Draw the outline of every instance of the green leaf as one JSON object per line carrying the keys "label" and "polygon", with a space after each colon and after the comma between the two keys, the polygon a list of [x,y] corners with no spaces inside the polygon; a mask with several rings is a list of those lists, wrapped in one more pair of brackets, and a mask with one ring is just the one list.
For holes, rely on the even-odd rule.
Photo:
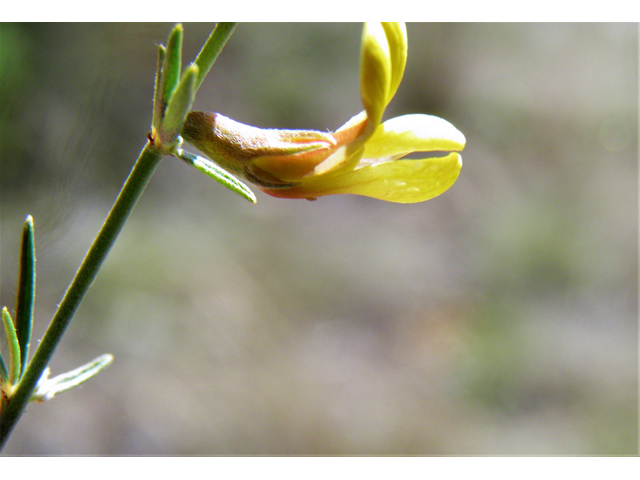
{"label": "green leaf", "polygon": [[21,354],[21,367],[20,371],[24,372],[27,363],[31,337],[33,319],[35,296],[35,248],[33,219],[28,215],[23,228],[22,245],[16,309],[16,318],[15,327]]}
{"label": "green leaf", "polygon": [[160,131],[160,140],[162,144],[170,145],[175,142],[183,126],[187,113],[188,113],[195,98],[195,84],[199,68],[195,65],[191,65],[185,72],[183,77],[171,98],[164,117]]}
{"label": "green leaf", "polygon": [[178,24],[173,29],[169,37],[163,64],[162,68],[161,83],[160,117],[163,117],[168,104],[180,80],[183,31],[182,25]]}
{"label": "green leaf", "polygon": [[92,378],[111,364],[114,357],[110,354],[105,354],[78,368],[50,379],[48,377],[49,371],[48,367],[45,371],[30,399],[32,401],[40,402],[49,400],[57,394],[74,388]]}
{"label": "green leaf", "polygon": [[237,22],[219,22],[200,51],[194,62],[199,68],[199,72],[195,87],[196,92],[203,81],[237,25]]}
{"label": "green leaf", "polygon": [[9,349],[10,365],[8,375],[9,384],[15,385],[20,378],[21,360],[20,348],[14,325],[8,310],[5,306],[2,311],[2,317],[8,343]]}
{"label": "green leaf", "polygon": [[155,130],[159,128],[162,118],[163,113],[161,84],[162,80],[162,71],[166,50],[164,46],[158,44],[158,57],[156,75],[155,80],[154,97],[153,110],[152,125]]}
{"label": "green leaf", "polygon": [[2,355],[0,353],[0,390],[2,390],[2,384],[7,384],[9,379],[8,371]]}
{"label": "green leaf", "polygon": [[215,180],[222,185],[238,194],[249,201],[255,204],[257,200],[254,193],[248,187],[235,177],[219,167],[212,162],[202,157],[197,156],[183,150],[179,150],[176,155],[179,158]]}

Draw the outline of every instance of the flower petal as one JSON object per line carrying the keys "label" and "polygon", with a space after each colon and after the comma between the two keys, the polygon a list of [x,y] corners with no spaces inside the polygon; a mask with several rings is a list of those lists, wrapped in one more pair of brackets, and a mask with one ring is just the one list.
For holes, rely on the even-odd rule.
{"label": "flower petal", "polygon": [[413,203],[425,201],[440,195],[453,185],[458,177],[462,164],[460,155],[454,152],[444,157],[430,158],[419,160],[400,160],[366,166],[334,176],[318,177],[291,188],[275,189],[262,189],[267,193],[275,197],[288,198],[303,198],[312,199],[320,196],[338,194],[353,194],[367,196],[386,201],[401,203]]}
{"label": "flower petal", "polygon": [[393,157],[397,158],[413,152],[444,151],[460,151],[464,148],[466,141],[464,135],[449,122],[439,117],[421,114],[412,114],[393,118],[378,126],[373,134],[366,142],[363,157],[369,159]]}
{"label": "flower petal", "polygon": [[391,65],[391,76],[389,89],[387,93],[386,103],[388,104],[395,94],[403,76],[407,58],[407,38],[406,27],[404,23],[392,22],[384,22],[382,25],[388,42]]}
{"label": "flower petal", "polygon": [[384,110],[395,94],[400,83],[405,69],[407,54],[407,43],[406,28],[404,23],[390,22],[382,23],[365,23],[363,31],[361,54],[360,88],[363,105],[369,119],[370,125],[368,133],[381,121]]}
{"label": "flower petal", "polygon": [[391,73],[392,69],[389,45],[384,28],[378,23],[368,23],[364,25],[361,52],[360,83],[360,91],[363,105],[366,111],[370,124],[374,126],[380,123],[385,108],[388,102],[387,98],[391,83]]}

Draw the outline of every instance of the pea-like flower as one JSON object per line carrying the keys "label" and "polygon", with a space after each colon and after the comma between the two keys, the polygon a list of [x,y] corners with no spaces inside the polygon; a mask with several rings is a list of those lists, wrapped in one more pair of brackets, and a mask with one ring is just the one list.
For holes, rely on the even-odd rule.
{"label": "pea-like flower", "polygon": [[[421,114],[404,115],[381,123],[384,111],[401,82],[407,58],[407,38],[405,24],[398,23],[364,24],[361,52],[360,90],[364,110],[333,133],[305,130],[262,129],[238,123],[220,114],[194,111],[188,114],[182,132],[183,138],[225,169],[248,180],[270,195],[277,197],[314,199],[320,196],[351,193],[401,203],[412,203],[431,199],[451,187],[459,175],[462,163],[459,153],[465,146],[465,136],[446,120],[433,116]],[[433,152],[430,157],[422,159],[402,159],[415,152]]]}

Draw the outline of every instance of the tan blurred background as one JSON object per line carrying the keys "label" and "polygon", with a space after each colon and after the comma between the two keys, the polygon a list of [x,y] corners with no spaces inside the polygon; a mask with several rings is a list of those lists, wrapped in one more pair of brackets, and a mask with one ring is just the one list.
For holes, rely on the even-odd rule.
{"label": "tan blurred background", "polygon": [[[54,376],[109,351],[116,357],[112,366],[94,380],[43,405],[31,404],[5,449],[4,455],[420,454],[636,454],[638,447],[638,26],[634,24],[408,24],[409,56],[405,77],[385,116],[428,112],[448,119],[468,137],[460,179],[446,194],[423,204],[400,205],[354,196],[324,197],[315,202],[274,199],[258,192],[258,205],[250,204],[174,158],[164,159],[73,321],[51,364]],[[27,213],[35,217],[38,277],[34,345],[39,338],[144,143],[150,122],[157,43],[166,43],[170,24],[0,24],[0,96],[1,304],[14,308],[20,230]],[[195,109],[218,111],[239,121],[263,127],[335,129],[361,109],[358,91],[360,24],[271,24],[240,24],[199,92]],[[185,24],[185,62],[193,59],[213,25]]]}

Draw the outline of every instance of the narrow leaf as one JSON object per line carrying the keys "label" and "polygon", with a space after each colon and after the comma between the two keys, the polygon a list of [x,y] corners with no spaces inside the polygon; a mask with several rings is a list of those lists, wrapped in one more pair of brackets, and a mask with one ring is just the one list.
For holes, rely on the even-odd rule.
{"label": "narrow leaf", "polygon": [[9,384],[14,385],[16,384],[20,377],[21,361],[20,348],[14,325],[8,310],[5,306],[2,311],[2,317],[7,339],[9,350],[10,365],[8,375]]}
{"label": "narrow leaf", "polygon": [[181,159],[198,170],[204,173],[215,180],[222,185],[238,194],[249,201],[255,204],[257,200],[254,193],[248,187],[235,177],[208,160],[180,149],[177,155]]}
{"label": "narrow leaf", "polygon": [[196,92],[203,81],[237,25],[237,22],[219,22],[200,51],[194,62],[199,68],[199,72],[195,87]]}
{"label": "narrow leaf", "polygon": [[160,118],[162,118],[169,102],[179,82],[181,69],[181,57],[182,49],[183,29],[182,25],[178,24],[173,29],[169,37],[163,64],[162,68],[161,83]]}
{"label": "narrow leaf", "polygon": [[160,131],[160,139],[163,144],[171,145],[177,139],[178,135],[182,129],[187,113],[188,113],[195,98],[195,83],[198,73],[198,67],[192,64],[185,72],[183,77],[171,98],[167,107]]}
{"label": "narrow leaf", "polygon": [[2,390],[1,386],[3,385],[1,384],[8,384],[9,377],[7,368],[3,358],[1,354],[0,355],[0,391]]}
{"label": "narrow leaf", "polygon": [[31,216],[28,216],[25,222],[23,230],[20,268],[17,298],[15,327],[21,354],[21,371],[24,372],[27,363],[31,337],[35,297],[35,249],[33,220]]}
{"label": "narrow leaf", "polygon": [[105,354],[96,358],[90,362],[78,368],[50,379],[48,379],[48,369],[46,370],[31,397],[31,401],[41,402],[51,399],[57,394],[71,389],[85,382],[96,375],[110,365],[114,357],[110,354]]}
{"label": "narrow leaf", "polygon": [[155,132],[159,127],[162,118],[163,108],[161,103],[162,99],[161,91],[162,71],[166,50],[164,46],[158,44],[158,57],[156,75],[155,79],[154,98],[153,109],[152,126]]}

